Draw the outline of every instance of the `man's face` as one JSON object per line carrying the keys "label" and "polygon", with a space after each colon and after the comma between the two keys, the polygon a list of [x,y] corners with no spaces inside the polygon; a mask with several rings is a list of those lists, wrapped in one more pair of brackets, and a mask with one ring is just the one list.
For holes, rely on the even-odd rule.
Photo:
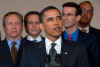
{"label": "man's face", "polygon": [[16,38],[20,37],[23,29],[23,27],[21,19],[19,18],[20,17],[15,14],[11,14],[13,15],[8,15],[5,20],[5,25],[4,29],[6,34],[8,37],[9,38]]}
{"label": "man's face", "polygon": [[28,19],[27,26],[27,28],[28,34],[34,37],[38,36],[40,33],[41,32],[40,27],[40,23],[39,16],[35,14],[30,14],[32,15],[29,15],[27,19]]}
{"label": "man's face", "polygon": [[49,10],[44,13],[43,22],[43,27],[47,37],[55,37],[53,38],[58,37],[61,35],[62,31],[62,26],[61,17],[59,13],[56,9],[53,9]]}
{"label": "man's face", "polygon": [[80,4],[80,6],[82,10],[82,16],[80,22],[81,25],[85,26],[89,25],[91,20],[93,16],[93,9],[91,5],[87,3],[82,3],[84,4]]}
{"label": "man's face", "polygon": [[76,13],[76,9],[72,7],[64,7],[62,11],[63,17],[62,15],[63,25],[65,28],[70,28],[74,26],[76,23],[77,25],[77,18]]}

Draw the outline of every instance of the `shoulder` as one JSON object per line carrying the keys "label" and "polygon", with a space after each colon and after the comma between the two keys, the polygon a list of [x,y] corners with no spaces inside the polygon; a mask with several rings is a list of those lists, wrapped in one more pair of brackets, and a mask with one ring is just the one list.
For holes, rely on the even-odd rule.
{"label": "shoulder", "polygon": [[93,41],[94,40],[95,42],[96,38],[94,35],[86,33],[80,31],[79,35],[80,39],[89,41]]}
{"label": "shoulder", "polygon": [[100,30],[96,28],[90,26],[89,30],[90,28],[90,33],[100,33]]}
{"label": "shoulder", "polygon": [[91,26],[90,25],[90,29],[97,31],[100,31],[100,30]]}
{"label": "shoulder", "polygon": [[7,45],[7,40],[5,39],[3,40],[1,40],[0,47],[1,48],[8,46]]}

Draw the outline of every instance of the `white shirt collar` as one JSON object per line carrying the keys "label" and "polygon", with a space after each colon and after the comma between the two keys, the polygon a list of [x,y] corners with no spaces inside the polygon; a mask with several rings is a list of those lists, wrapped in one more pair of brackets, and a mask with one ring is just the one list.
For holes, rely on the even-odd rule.
{"label": "white shirt collar", "polygon": [[[88,26],[84,28],[86,31],[86,33],[89,33],[89,26]],[[80,30],[83,30],[81,29],[83,28],[79,27]]]}
{"label": "white shirt collar", "polygon": [[27,40],[32,41],[37,40],[37,42],[43,41],[42,40],[42,39],[40,35],[35,38],[29,35],[27,36]]}
{"label": "white shirt collar", "polygon": [[[60,36],[55,42],[56,44],[55,49],[57,52],[57,54],[60,54],[61,52],[61,42],[62,40]],[[46,50],[47,53],[48,55],[51,48],[51,43],[54,43],[46,37],[45,40],[45,42]]]}

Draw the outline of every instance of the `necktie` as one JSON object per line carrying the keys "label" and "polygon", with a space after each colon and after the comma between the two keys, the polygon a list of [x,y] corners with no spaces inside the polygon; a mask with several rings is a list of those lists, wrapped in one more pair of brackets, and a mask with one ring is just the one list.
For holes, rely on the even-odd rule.
{"label": "necktie", "polygon": [[17,54],[17,50],[15,46],[16,42],[12,42],[11,53],[13,63],[16,64],[16,60]]}
{"label": "necktie", "polygon": [[68,36],[68,40],[72,40],[72,35],[70,33]]}
{"label": "necktie", "polygon": [[34,43],[37,43],[37,40],[33,40]]}
{"label": "necktie", "polygon": [[86,29],[82,28],[81,32],[82,30],[82,32],[86,32]]}
{"label": "necktie", "polygon": [[53,43],[50,45],[52,46],[49,52],[50,58],[50,66],[48,67],[56,67],[56,62],[55,61],[57,53],[54,47],[55,47],[55,45],[57,44]]}

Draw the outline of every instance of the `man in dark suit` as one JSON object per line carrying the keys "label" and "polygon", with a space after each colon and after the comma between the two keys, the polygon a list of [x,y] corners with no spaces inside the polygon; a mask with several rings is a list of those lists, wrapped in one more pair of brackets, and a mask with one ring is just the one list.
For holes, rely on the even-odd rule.
{"label": "man in dark suit", "polygon": [[68,3],[64,3],[63,6],[62,14],[63,14],[62,18],[63,22],[63,25],[65,29],[64,28],[63,36],[66,40],[70,40],[76,43],[80,41],[81,41],[81,44],[82,42],[84,46],[85,45],[86,50],[87,48],[89,62],[91,66],[89,67],[96,67],[97,66],[97,62],[98,58],[97,59],[98,55],[98,49],[96,41],[96,38],[93,36],[80,31],[78,28],[78,22],[79,22],[81,17],[81,13],[80,6],[77,4],[73,2],[66,2]]}
{"label": "man in dark suit", "polygon": [[5,14],[3,18],[3,25],[6,36],[6,38],[1,42],[0,47],[0,67],[18,67],[18,66],[20,62],[21,55],[22,51],[22,48],[23,44],[24,44],[22,39],[21,36],[23,29],[23,18],[21,14],[17,12],[9,12]]}
{"label": "man in dark suit", "polygon": [[[82,16],[80,22],[79,22],[79,28],[80,28],[80,30],[86,30],[86,33],[91,34],[96,37],[96,40],[98,44],[99,52],[100,52],[100,30],[99,29],[97,29],[91,26],[90,24],[92,19],[92,20],[93,14],[94,13],[94,8],[92,4],[90,1],[84,1],[80,3],[80,6],[82,10]],[[98,67],[100,67],[100,65]],[[100,56],[99,56],[100,57]],[[100,59],[99,59],[100,60]],[[100,62],[100,61],[99,62]],[[100,64],[100,63],[99,63]]]}
{"label": "man in dark suit", "polygon": [[[32,43],[37,42],[41,42],[42,40],[42,36],[39,34],[41,34],[40,23],[40,13],[37,11],[31,11],[27,13],[24,17],[24,23],[25,29],[28,35],[24,38],[25,42]],[[29,46],[29,44],[25,44],[28,46]]]}
{"label": "man in dark suit", "polygon": [[89,1],[84,1],[80,3],[80,7],[82,10],[82,16],[79,23],[79,26],[81,30],[85,29],[87,31],[85,32],[91,34],[95,36],[97,40],[97,43],[98,41],[100,45],[100,37],[99,33],[100,35],[100,30],[97,29],[91,26],[90,23],[92,19],[94,10],[92,3]]}
{"label": "man in dark suit", "polygon": [[23,51],[23,56],[21,62],[20,67],[89,67],[87,57],[87,55],[84,45],[82,45],[79,43],[77,43],[78,45],[73,46],[75,45],[70,41],[68,41],[61,37],[62,31],[62,26],[61,15],[60,11],[55,7],[53,6],[49,6],[47,7],[42,10],[40,18],[41,18],[41,28],[45,31],[46,37],[43,41],[42,43],[34,45],[35,46],[29,47],[25,47]]}

